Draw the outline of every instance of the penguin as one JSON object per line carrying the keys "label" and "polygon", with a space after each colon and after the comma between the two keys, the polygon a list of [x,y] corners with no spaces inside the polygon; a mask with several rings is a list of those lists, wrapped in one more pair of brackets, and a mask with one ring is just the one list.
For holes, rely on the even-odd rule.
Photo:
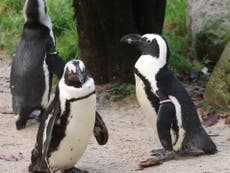
{"label": "penguin", "polygon": [[31,113],[35,110],[41,110],[41,114],[48,105],[49,103],[52,80],[53,73],[60,77],[64,69],[62,68],[65,63],[57,54],[55,50],[55,42],[54,35],[52,29],[52,25],[51,20],[47,12],[46,4],[44,0],[26,0],[24,7],[24,13],[25,21],[22,36],[13,59],[10,76],[10,87],[12,98],[12,103],[13,111],[16,116],[16,128],[19,130],[25,128],[27,120],[28,120]]}
{"label": "penguin", "polygon": [[79,161],[87,146],[89,140],[93,132],[95,124],[96,100],[96,94],[94,80],[87,73],[84,63],[80,60],[70,60],[65,66],[63,75],[57,86],[54,99],[44,113],[38,130],[35,147],[32,151],[31,162],[29,169],[30,172],[52,172],[59,169],[65,173],[78,173],[83,172],[73,166]]}
{"label": "penguin", "polygon": [[[99,145],[105,145],[108,141],[109,136],[108,131],[108,130],[104,121],[98,111],[96,111],[95,114],[95,121],[93,133],[96,140]],[[58,78],[59,80],[62,77],[65,65],[65,62],[64,62],[62,57],[57,54],[55,49],[53,50],[52,50],[47,59],[48,69],[55,74]],[[51,53],[54,52],[56,53]]]}
{"label": "penguin", "polygon": [[163,161],[174,158],[176,154],[194,155],[209,154],[215,154],[217,151],[217,147],[206,132],[202,126],[197,113],[196,108],[185,88],[183,86],[174,76],[168,66],[169,54],[169,48],[167,42],[162,36],[155,34],[147,34],[143,35],[135,34],[129,34],[121,37],[121,42],[133,45],[137,47],[141,51],[141,55],[137,61],[134,70],[136,85],[136,91],[137,99],[140,105],[146,112],[146,116],[155,121],[151,121],[152,125],[157,131],[158,137],[164,149],[153,151],[153,155],[158,157],[154,159],[143,161],[140,166],[145,166],[152,165],[158,161]]}
{"label": "penguin", "polygon": [[[55,46],[54,48],[53,46],[49,53],[48,57],[46,60],[47,65],[48,63],[48,67],[49,71],[50,71],[58,77],[58,79],[61,79],[64,69],[66,62],[62,60],[64,59],[56,52]],[[99,145],[105,145],[108,141],[109,135],[108,130],[104,121],[98,111],[96,111],[95,114],[95,123],[93,133],[96,140]]]}

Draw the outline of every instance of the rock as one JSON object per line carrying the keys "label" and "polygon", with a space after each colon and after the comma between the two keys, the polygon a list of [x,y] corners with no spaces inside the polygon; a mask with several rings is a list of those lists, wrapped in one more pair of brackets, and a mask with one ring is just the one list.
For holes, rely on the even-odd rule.
{"label": "rock", "polygon": [[219,108],[230,109],[230,42],[229,42],[226,47],[214,69],[213,73],[212,73],[210,78],[207,84],[204,95],[205,99],[206,100],[213,106],[217,108]]}
{"label": "rock", "polygon": [[187,0],[188,14],[188,27],[191,32],[192,36],[193,47],[194,47],[196,52],[199,59],[207,58],[215,62],[217,62],[222,52],[226,45],[230,40],[230,0]]}

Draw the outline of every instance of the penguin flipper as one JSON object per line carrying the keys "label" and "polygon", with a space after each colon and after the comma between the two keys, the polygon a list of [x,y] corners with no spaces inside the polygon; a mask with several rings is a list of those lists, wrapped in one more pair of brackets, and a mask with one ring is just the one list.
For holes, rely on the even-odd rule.
{"label": "penguin flipper", "polygon": [[47,159],[48,154],[49,146],[51,139],[53,128],[55,123],[58,118],[59,112],[61,110],[57,109],[54,109],[58,106],[58,102],[59,92],[58,87],[57,87],[54,100],[51,103],[48,107],[44,112],[41,117],[42,117],[39,127],[37,135],[36,143],[35,147],[32,151],[31,159],[31,163],[29,167],[29,171],[32,172],[37,172],[48,171],[49,173],[49,167]]}
{"label": "penguin flipper", "polygon": [[49,71],[54,74],[59,78],[57,79],[61,79],[63,72],[64,72],[65,62],[58,54],[59,53],[54,53],[56,54],[48,54],[46,60],[46,62],[48,66]]}
{"label": "penguin flipper", "polygon": [[172,123],[175,116],[175,109],[173,103],[169,102],[160,105],[158,113],[157,126],[158,135],[161,143],[164,148],[169,151],[173,150],[172,146],[172,142],[171,137],[170,130],[172,126]]}
{"label": "penguin flipper", "polygon": [[94,133],[94,135],[99,145],[105,145],[107,143],[109,136],[109,134],[106,126],[102,118],[98,112],[96,110],[95,118]]}
{"label": "penguin flipper", "polygon": [[66,63],[61,56],[60,57],[56,51],[55,46],[52,40],[50,40],[50,44],[48,49],[47,52],[46,63],[48,66],[49,71],[54,74],[59,78],[57,79],[61,79],[62,75],[63,75],[64,69]]}

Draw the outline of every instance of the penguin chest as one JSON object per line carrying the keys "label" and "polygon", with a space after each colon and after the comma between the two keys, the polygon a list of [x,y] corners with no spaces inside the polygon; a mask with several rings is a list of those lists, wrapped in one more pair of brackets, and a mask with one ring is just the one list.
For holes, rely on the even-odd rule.
{"label": "penguin chest", "polygon": [[156,126],[157,118],[157,114],[154,108],[151,104],[150,100],[148,98],[145,88],[145,86],[142,80],[136,75],[135,74],[136,88],[136,96],[139,103],[141,107],[141,108],[145,115],[148,121],[149,121],[153,128],[155,132],[156,134],[157,132]]}
{"label": "penguin chest", "polygon": [[95,94],[88,98],[71,103],[70,108],[70,115],[69,113],[68,121],[65,132],[65,136],[60,143],[56,151],[54,151],[51,155],[49,159],[49,163],[51,168],[60,168],[64,169],[73,167],[79,160],[82,155],[86,149],[89,140],[93,132],[93,129],[95,121],[96,102],[96,98]]}

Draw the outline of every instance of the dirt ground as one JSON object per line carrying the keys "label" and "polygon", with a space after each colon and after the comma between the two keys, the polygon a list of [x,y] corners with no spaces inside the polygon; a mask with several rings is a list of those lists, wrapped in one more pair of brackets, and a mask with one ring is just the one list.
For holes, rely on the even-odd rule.
{"label": "dirt ground", "polygon": [[[215,155],[183,158],[166,162],[161,165],[137,171],[139,161],[150,157],[149,152],[154,148],[160,148],[160,146],[153,138],[153,131],[144,116],[135,99],[127,99],[121,102],[111,102],[102,100],[99,98],[98,110],[101,114],[107,125],[110,135],[107,145],[103,146],[99,146],[93,136],[90,141],[88,147],[82,159],[75,165],[81,169],[89,171],[89,173],[129,173],[133,172],[142,173],[199,173],[230,173],[230,141],[226,141],[230,136],[230,127],[224,125],[224,120],[221,120],[215,125],[206,129],[218,147],[219,152]],[[30,162],[31,151],[34,145],[38,124],[31,122],[25,130],[17,131],[15,128],[14,116],[11,109],[11,98],[9,88],[9,82],[10,60],[0,53],[0,137],[0,173],[28,173],[27,168]]]}

